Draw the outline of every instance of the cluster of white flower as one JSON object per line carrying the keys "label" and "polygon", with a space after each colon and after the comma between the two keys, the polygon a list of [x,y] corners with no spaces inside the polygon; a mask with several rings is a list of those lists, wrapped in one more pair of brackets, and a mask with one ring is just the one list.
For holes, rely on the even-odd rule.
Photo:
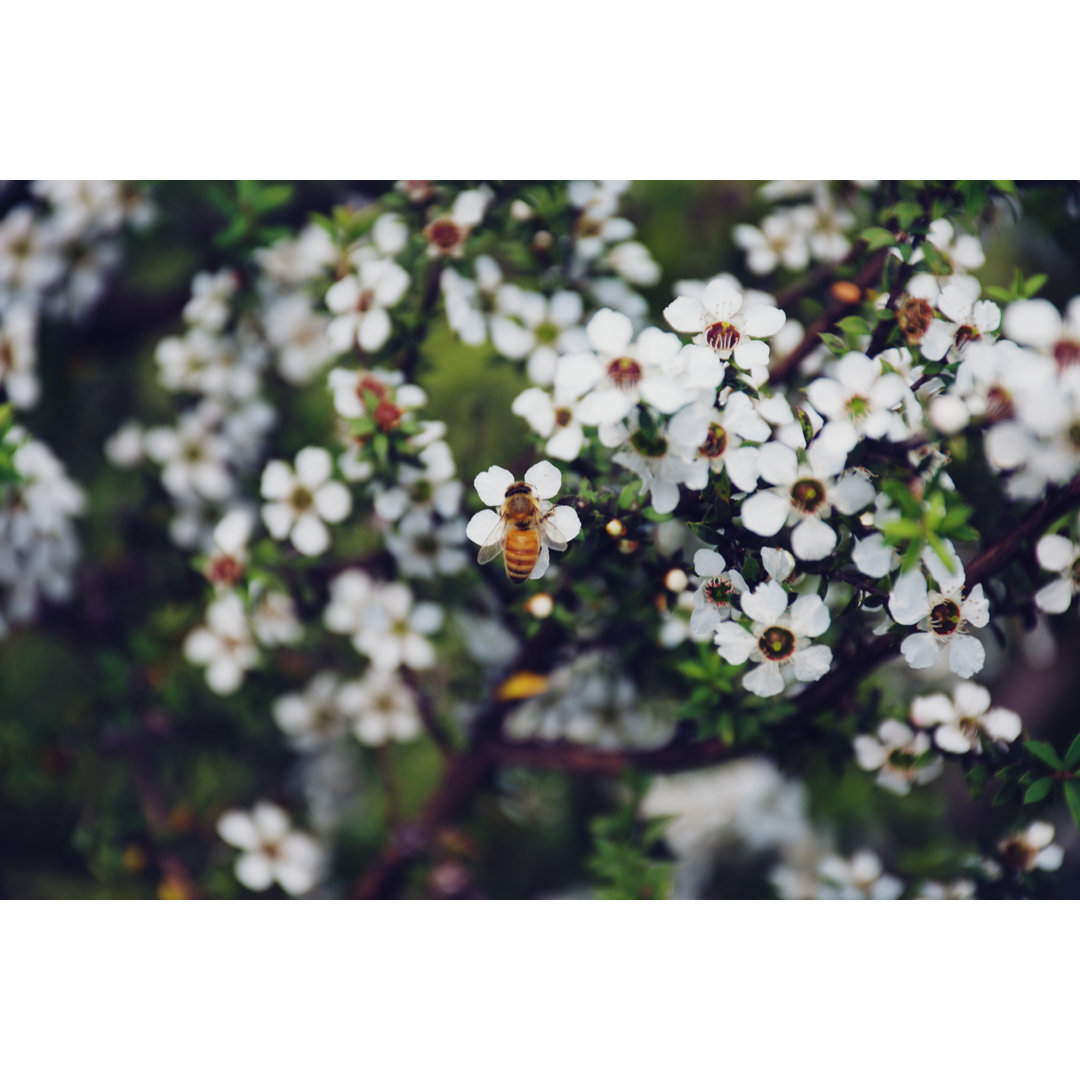
{"label": "cluster of white flower", "polygon": [[73,594],[75,566],[80,552],[72,520],[85,510],[85,496],[81,488],[69,479],[63,466],[44,443],[28,438],[20,428],[12,427],[0,442],[0,448],[10,451],[17,478],[0,485],[0,638],[6,634],[9,623],[26,623],[34,617],[41,599],[65,603]]}
{"label": "cluster of white flower", "polygon": [[736,226],[733,233],[735,244],[746,252],[747,266],[754,275],[769,275],[780,266],[788,270],[804,270],[812,260],[820,262],[840,262],[851,250],[850,232],[857,218],[850,208],[837,201],[824,181],[769,183],[760,190],[764,197],[787,200],[809,196],[811,201],[778,208],[766,216],[758,226],[742,224]]}
{"label": "cluster of white flower", "polygon": [[598,653],[588,653],[550,674],[543,693],[525,702],[508,715],[504,732],[513,740],[565,741],[594,746],[599,749],[647,748],[659,745],[670,737],[670,724],[641,701],[635,684],[629,677],[617,671],[608,656]]}

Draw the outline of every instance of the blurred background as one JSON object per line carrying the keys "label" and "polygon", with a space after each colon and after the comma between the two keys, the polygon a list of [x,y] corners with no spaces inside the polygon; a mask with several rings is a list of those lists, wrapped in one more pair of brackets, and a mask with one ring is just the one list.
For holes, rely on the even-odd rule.
{"label": "blurred background", "polygon": [[[159,385],[154,355],[160,339],[180,332],[194,274],[231,265],[227,184],[163,183],[129,189],[153,211],[118,228],[100,272],[100,295],[42,319],[38,334],[39,401],[16,418],[30,434],[45,441],[87,498],[74,524],[81,552],[69,602],[42,602],[32,622],[9,625],[0,641],[0,896],[12,898],[254,897],[233,876],[234,856],[214,830],[221,813],[266,797],[304,816],[296,760],[271,717],[272,702],[312,675],[311,658],[287,648],[235,698],[216,697],[179,648],[205,610],[206,582],[168,536],[173,506],[153,473],[114,468],[104,453],[105,442],[132,417],[147,425],[173,421],[176,400]],[[488,897],[588,896],[598,887],[598,835],[615,829],[628,782],[509,768],[439,840],[447,864],[466,867],[471,893]],[[823,768],[802,778],[806,814],[829,823],[841,848],[872,847],[900,874],[942,876],[958,864],[960,848],[1000,835],[1001,823],[985,799],[972,803],[958,774],[899,800],[856,769]],[[759,221],[768,210],[754,183],[635,183],[621,209],[664,271],[658,284],[643,289],[656,324],[676,282],[728,271],[761,289],[782,289],[791,276],[754,279],[731,238],[734,224]],[[482,468],[529,458],[528,432],[509,405],[527,383],[521,369],[457,342],[443,325],[428,339],[425,381],[433,414],[445,420],[460,475],[467,482]],[[1024,184],[1022,212],[1006,213],[984,237],[987,259],[976,275],[987,285],[1008,285],[1016,269],[1050,276],[1041,294],[1062,307],[1080,292],[1080,227],[1075,188],[1060,184]],[[409,818],[432,792],[442,766],[436,749],[425,739],[393,747],[393,806],[379,777],[378,756],[353,745],[348,766],[357,795],[334,843],[334,880],[348,887],[376,857],[391,821]],[[1065,746],[1077,728],[1078,665],[1074,611],[1056,620],[1057,647],[1036,636],[1027,652],[992,650],[982,681],[993,689],[995,704],[1014,708],[1036,736]],[[279,379],[266,384],[281,420],[273,455],[288,458],[329,431],[332,407],[322,382],[298,388]],[[765,862],[756,845],[733,832],[723,857],[695,868],[697,893],[716,897],[769,895]],[[390,183],[296,183],[261,224],[293,231],[336,205],[376,200]],[[1068,816],[1054,818],[1067,858],[1046,894],[1080,898],[1080,847]],[[22,181],[0,187],[0,230],[31,199]],[[429,876],[406,884],[406,895],[436,895]],[[671,853],[659,839],[653,847],[657,861]]]}

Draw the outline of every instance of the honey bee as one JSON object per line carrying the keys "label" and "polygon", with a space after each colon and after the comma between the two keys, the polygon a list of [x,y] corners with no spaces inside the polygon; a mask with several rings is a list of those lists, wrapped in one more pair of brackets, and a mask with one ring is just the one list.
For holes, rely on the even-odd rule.
{"label": "honey bee", "polygon": [[557,551],[566,550],[568,542],[552,521],[555,508],[549,502],[537,498],[531,485],[524,482],[516,482],[507,487],[498,523],[479,551],[478,563],[483,566],[503,551],[507,577],[512,581],[520,583],[528,579],[533,572],[544,546]]}

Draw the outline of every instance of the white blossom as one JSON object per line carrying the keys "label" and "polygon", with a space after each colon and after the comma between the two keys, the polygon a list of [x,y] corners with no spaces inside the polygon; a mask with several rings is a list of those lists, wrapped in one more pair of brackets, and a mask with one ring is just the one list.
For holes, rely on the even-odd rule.
{"label": "white blossom", "polygon": [[289,538],[296,549],[304,555],[315,556],[327,551],[330,544],[330,535],[325,522],[336,523],[343,521],[352,510],[351,494],[343,484],[331,479],[332,461],[329,453],[321,447],[306,447],[298,453],[295,460],[295,471],[282,461],[270,461],[264,470],[261,483],[261,493],[267,501],[262,508],[262,518],[272,536],[279,540]]}
{"label": "white blossom", "polygon": [[934,741],[941,749],[951,753],[962,754],[981,751],[983,740],[1011,743],[1020,735],[1022,728],[1020,717],[1014,711],[1000,707],[991,709],[991,695],[985,688],[974,683],[962,682],[955,687],[952,699],[942,693],[916,697],[911,704],[911,719],[921,728],[933,727]]}
{"label": "white blossom", "polygon": [[293,897],[309,893],[322,879],[325,873],[326,854],[321,845],[306,833],[293,829],[289,816],[277,805],[264,801],[256,804],[251,811],[231,810],[222,815],[217,824],[217,830],[222,839],[243,852],[235,866],[235,873],[241,884],[252,891],[263,892],[276,882]]}

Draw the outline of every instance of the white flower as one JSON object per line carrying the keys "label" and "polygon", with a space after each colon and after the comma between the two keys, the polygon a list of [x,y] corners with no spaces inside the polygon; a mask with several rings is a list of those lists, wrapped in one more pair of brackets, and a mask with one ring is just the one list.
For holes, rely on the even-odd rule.
{"label": "white flower", "polygon": [[744,678],[743,686],[761,697],[773,696],[784,689],[786,677],[805,682],[817,681],[828,671],[832,660],[831,648],[823,645],[811,645],[809,639],[821,635],[830,625],[829,611],[820,597],[813,595],[799,596],[788,609],[788,595],[779,584],[768,580],[740,597],[742,612],[753,621],[749,631],[736,621],[722,622],[715,632],[714,639],[720,654],[730,664],[743,664],[749,659],[759,665]]}
{"label": "white flower", "polygon": [[236,692],[243,683],[245,673],[258,663],[259,653],[252,639],[248,620],[239,596],[231,592],[215,598],[206,609],[206,625],[193,630],[184,641],[184,656],[192,663],[206,667],[205,677],[208,687],[217,695],[226,696]]}
{"label": "white flower", "polygon": [[996,329],[1001,321],[1001,311],[994,302],[978,300],[980,287],[976,279],[960,278],[952,281],[942,289],[938,302],[938,308],[949,321],[935,320],[930,325],[920,343],[920,349],[925,359],[941,361],[952,347],[962,348],[967,342],[978,340],[984,335]]}
{"label": "white flower", "polygon": [[730,392],[722,408],[710,410],[707,436],[697,455],[707,460],[710,470],[716,473],[725,468],[731,481],[740,491],[753,492],[760,477],[758,447],[743,445],[745,441],[764,443],[771,437],[771,429],[758,413],[751,399],[743,391]]}
{"label": "white flower", "polygon": [[255,636],[259,643],[268,648],[298,643],[303,635],[303,627],[297,616],[295,604],[288,594],[280,591],[264,590],[257,581],[250,586],[254,604],[251,614],[251,623]]}
{"label": "white flower", "polygon": [[326,306],[336,316],[329,325],[327,332],[335,351],[344,352],[357,343],[364,352],[371,353],[380,350],[391,334],[392,326],[389,310],[400,302],[408,290],[410,279],[408,273],[392,259],[369,259],[360,263],[356,274],[346,276],[332,285],[326,293]]}
{"label": "white flower", "polygon": [[298,896],[311,891],[321,880],[325,872],[325,852],[321,845],[306,833],[293,829],[289,817],[280,807],[268,802],[260,802],[249,812],[231,809],[218,820],[217,831],[224,841],[244,852],[235,864],[235,873],[241,884],[253,891],[265,891],[276,881],[289,895]]}
{"label": "white flower", "polygon": [[21,410],[32,409],[37,402],[40,390],[36,372],[36,349],[37,315],[30,306],[17,305],[4,312],[0,305],[0,390],[4,391],[14,407]]}
{"label": "white flower", "polygon": [[545,450],[550,456],[567,461],[573,461],[579,456],[585,440],[581,417],[581,403],[576,397],[557,390],[554,395],[538,387],[532,387],[519,394],[512,403],[510,411],[524,419],[535,432],[547,440]]}
{"label": "white flower", "polygon": [[966,633],[966,626],[983,627],[989,622],[989,606],[980,583],[964,598],[963,593],[963,577],[958,575],[944,587],[944,592],[928,591],[925,577],[919,568],[900,575],[889,596],[888,607],[893,619],[899,624],[907,626],[918,624],[922,632],[904,638],[901,650],[909,665],[915,669],[929,668],[937,662],[943,649],[947,654],[951,671],[963,678],[969,678],[983,668],[986,653],[980,641]]}
{"label": "white flower", "polygon": [[1067,304],[1064,318],[1050,301],[1039,298],[1017,301],[1008,306],[1004,314],[1003,329],[1006,336],[1019,343],[1036,349],[1053,358],[1058,368],[1062,370],[1080,363],[1080,297],[1075,297]]}
{"label": "white flower", "polygon": [[[670,414],[693,401],[697,396],[688,379],[675,377],[676,358],[683,347],[678,337],[651,327],[644,330],[633,343],[633,324],[625,314],[605,308],[593,315],[586,330],[588,340],[594,351],[567,355],[560,360],[554,373],[555,391],[564,400],[583,396],[578,412],[582,424],[599,426],[601,442],[607,446],[617,446],[626,436],[621,423],[638,403],[643,401],[665,414]],[[723,365],[707,355],[704,381],[697,367],[692,374],[699,379],[698,386],[710,385],[715,389],[723,378]]]}
{"label": "white flower", "polygon": [[366,746],[381,746],[391,741],[404,742],[416,739],[423,730],[415,695],[395,672],[373,668],[361,679],[343,683],[338,698],[340,706],[354,719],[352,729],[357,739]]}
{"label": "white flower", "polygon": [[364,625],[364,616],[370,605],[374,594],[374,583],[371,577],[362,571],[354,569],[342,572],[330,582],[330,601],[324,612],[323,620],[327,628],[336,633],[350,636],[358,633]]}
{"label": "white flower", "polygon": [[769,356],[768,344],[757,339],[770,337],[783,327],[786,316],[779,308],[763,305],[744,308],[743,295],[726,280],[719,278],[709,283],[701,300],[690,297],[679,297],[665,308],[664,315],[670,325],[678,332],[696,334],[695,340],[714,349],[722,360],[732,359],[737,366],[750,372],[756,383],[755,372],[767,371]]}
{"label": "white flower", "polygon": [[1076,592],[1080,589],[1080,545],[1075,544],[1063,535],[1049,534],[1041,538],[1036,547],[1036,558],[1044,570],[1059,574],[1057,579],[1039,589],[1034,598],[1037,606],[1046,613],[1059,614],[1068,609]]}
{"label": "white flower", "polygon": [[163,467],[161,483],[169,493],[179,499],[195,497],[215,502],[223,501],[232,493],[233,481],[227,466],[230,454],[229,445],[221,436],[212,432],[208,424],[198,412],[190,411],[181,415],[176,428],[157,427],[146,431],[144,443],[147,456]]}
{"label": "white flower", "polygon": [[295,471],[285,462],[276,460],[268,463],[262,475],[261,494],[269,501],[262,507],[262,518],[272,536],[280,540],[288,537],[296,549],[304,555],[315,556],[324,553],[330,545],[330,534],[324,522],[336,523],[344,520],[352,510],[352,497],[345,485],[331,479],[332,461],[330,454],[322,447],[306,447],[296,455]]}
{"label": "white flower", "polygon": [[931,739],[925,732],[915,732],[907,725],[889,718],[877,728],[876,736],[861,734],[855,737],[853,745],[857,761],[861,769],[878,772],[877,783],[901,796],[909,792],[912,784],[921,785],[928,783],[941,774],[943,767],[941,758],[931,753]]}
{"label": "white flower", "polygon": [[405,576],[432,579],[439,575],[451,575],[464,570],[468,563],[462,544],[464,525],[462,518],[441,523],[422,509],[414,509],[401,517],[385,537],[387,548],[395,558],[399,572]]}
{"label": "white flower", "polygon": [[1035,869],[1054,871],[1061,867],[1065,851],[1058,845],[1053,843],[1054,827],[1047,822],[1034,822],[1028,828],[1005,839],[999,844],[998,849],[1003,862],[1013,869],[1025,872]]}
{"label": "white flower", "polygon": [[693,596],[693,611],[690,621],[690,629],[693,640],[700,641],[709,640],[721,623],[733,617],[733,601],[749,589],[740,573],[733,569],[727,572],[724,558],[718,552],[702,549],[695,553],[694,567],[701,580]]}
{"label": "white flower", "polygon": [[384,671],[392,671],[403,665],[417,671],[430,669],[435,663],[435,652],[429,637],[440,629],[444,618],[442,608],[431,602],[414,603],[412,591],[402,582],[391,582],[375,586],[370,603],[363,611],[361,625],[352,638],[353,646],[369,658],[375,667]]}
{"label": "white flower", "polygon": [[338,701],[340,681],[333,672],[321,672],[314,676],[302,692],[286,694],[275,701],[272,710],[276,724],[289,738],[294,748],[300,751],[312,751],[333,740],[344,732],[347,722],[347,714]]}
{"label": "white flower", "polygon": [[908,435],[907,427],[899,413],[894,410],[903,402],[907,389],[904,379],[898,374],[884,372],[880,356],[872,360],[863,353],[849,352],[833,366],[832,377],[824,377],[814,380],[807,389],[807,397],[815,409],[828,421],[818,437],[827,444],[831,443],[845,453],[854,448],[860,437],[898,441]]}
{"label": "white flower", "polygon": [[246,508],[237,508],[230,511],[215,527],[212,534],[212,545],[203,572],[207,579],[218,588],[230,588],[243,578],[248,560],[247,544],[250,538],[253,522],[252,514]]}
{"label": "white flower", "polygon": [[808,224],[807,208],[798,207],[787,210],[781,210],[764,218],[758,227],[747,224],[739,224],[734,227],[733,238],[736,245],[746,251],[748,267],[753,274],[764,275],[772,272],[779,264],[790,270],[802,270],[809,264]]}
{"label": "white flower", "polygon": [[[576,511],[570,506],[552,506],[549,500],[556,496],[561,485],[561,472],[547,460],[534,464],[525,474],[524,481],[531,490],[531,495],[539,501],[539,511],[541,516],[539,557],[529,579],[536,580],[543,576],[550,563],[550,548],[554,541],[557,550],[563,550],[566,542],[573,539],[579,534],[581,526]],[[474,487],[482,501],[490,507],[501,507],[508,498],[507,490],[518,482],[510,471],[498,466],[493,466],[475,476]],[[471,518],[466,529],[467,538],[482,547],[486,546],[500,525],[500,515],[490,508],[479,512]]]}
{"label": "white flower", "polygon": [[459,258],[463,252],[465,242],[470,232],[482,221],[492,194],[489,188],[481,188],[463,191],[458,194],[449,213],[436,218],[424,230],[424,236],[429,240],[428,251],[429,256]]}
{"label": "white flower", "polygon": [[920,888],[916,899],[923,900],[971,900],[975,898],[976,887],[974,882],[969,879],[958,879],[951,882],[941,883],[934,881],[927,881]]}
{"label": "white flower", "polygon": [[943,693],[914,698],[911,707],[911,719],[921,728],[934,727],[934,740],[940,748],[951,753],[963,754],[981,751],[983,737],[1006,743],[1012,742],[1020,735],[1022,728],[1020,717],[1014,711],[1000,707],[992,709],[990,692],[975,683],[963,682],[956,685],[952,701]]}
{"label": "white flower", "polygon": [[773,536],[786,525],[794,525],[790,545],[797,558],[811,562],[827,557],[837,546],[837,534],[824,520],[834,508],[844,515],[857,513],[874,499],[875,492],[872,484],[857,473],[851,473],[838,479],[836,475],[844,465],[831,449],[815,440],[808,453],[809,464],[800,465],[795,451],[779,442],[769,443],[759,449],[758,465],[762,478],[775,486],[750,496],[743,501],[740,510],[744,526],[760,536]]}
{"label": "white flower", "polygon": [[588,347],[580,324],[583,311],[583,302],[580,294],[567,291],[556,292],[549,298],[537,293],[510,286],[502,286],[497,297],[498,311],[491,319],[491,341],[499,353],[513,359],[527,358],[526,369],[531,382],[541,386],[551,386],[559,357]]}
{"label": "white flower", "polygon": [[708,482],[709,472],[707,459],[698,457],[698,451],[708,437],[710,418],[709,411],[695,406],[688,406],[666,420],[663,425],[650,432],[638,427],[630,436],[628,446],[612,456],[612,461],[636,473],[641,480],[641,494],[650,493],[653,508],[659,513],[671,513],[678,504],[680,484],[690,490],[702,490]]}
{"label": "white flower", "polygon": [[818,893],[819,899],[854,900],[862,899],[877,900],[896,900],[903,891],[903,883],[892,876],[883,874],[880,859],[871,851],[859,851],[848,860],[836,855],[827,856],[819,863],[818,873],[824,885]]}

